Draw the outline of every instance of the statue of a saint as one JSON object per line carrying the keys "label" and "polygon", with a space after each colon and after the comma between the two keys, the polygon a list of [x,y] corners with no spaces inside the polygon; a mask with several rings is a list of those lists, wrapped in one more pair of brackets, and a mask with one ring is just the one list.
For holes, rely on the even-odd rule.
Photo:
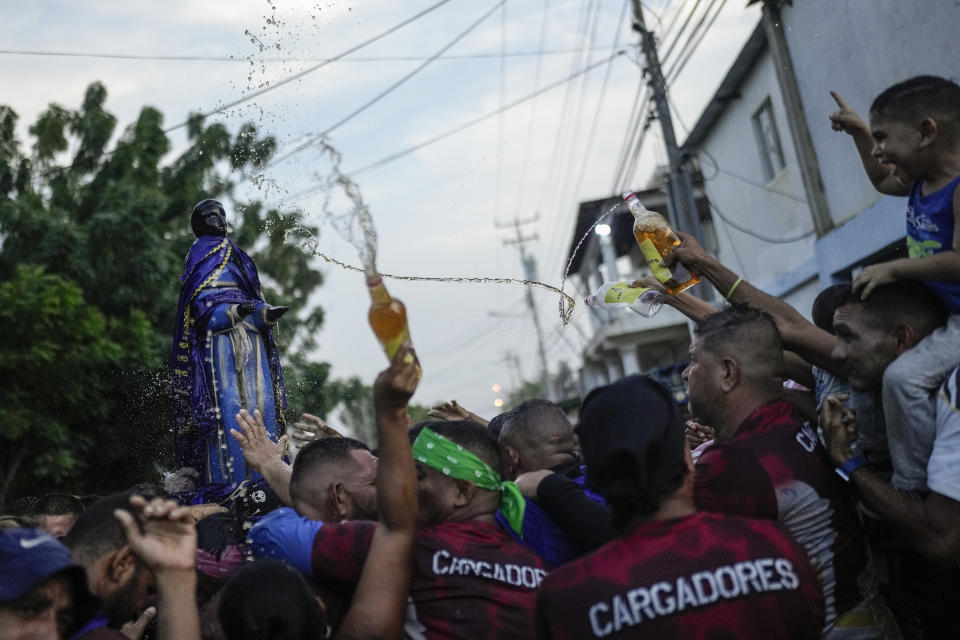
{"label": "statue of a saint", "polygon": [[191,467],[200,472],[199,483],[218,493],[217,488],[229,493],[245,480],[259,480],[259,474],[247,469],[240,446],[229,432],[237,426],[235,417],[240,409],[260,410],[269,433],[274,440],[284,432],[285,391],[278,350],[272,329],[278,319],[288,308],[268,305],[261,294],[259,277],[255,264],[228,236],[224,208],[219,201],[208,199],[196,204],[190,222],[196,238],[186,258],[175,327],[172,361],[172,375],[175,463],[178,468]]}

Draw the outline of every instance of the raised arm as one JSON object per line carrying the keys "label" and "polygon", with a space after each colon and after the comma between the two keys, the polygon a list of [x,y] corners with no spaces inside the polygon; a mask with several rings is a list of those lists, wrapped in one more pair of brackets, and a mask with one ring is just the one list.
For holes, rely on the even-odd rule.
{"label": "raised arm", "polygon": [[428,417],[431,417],[446,421],[452,421],[467,420],[475,422],[484,426],[488,426],[488,421],[458,404],[457,400],[452,400],[448,402],[441,402],[433,406],[427,413]]}
{"label": "raised arm", "polygon": [[646,276],[630,283],[632,287],[646,287],[659,291],[661,295],[660,302],[674,308],[698,324],[714,313],[718,312],[718,309],[709,303],[685,292],[670,294],[657,279],[652,276]]}
{"label": "raised arm", "polygon": [[236,416],[237,423],[241,431],[231,429],[231,434],[238,442],[242,448],[245,460],[250,467],[262,474],[265,480],[285,505],[294,506],[289,491],[290,478],[293,469],[283,460],[285,436],[277,442],[271,441],[258,409],[252,415],[245,410],[241,410]]}
{"label": "raised arm", "polygon": [[201,634],[198,608],[196,602],[196,572],[194,567],[197,544],[197,536],[192,515],[188,507],[180,507],[175,502],[158,498],[148,502],[142,497],[134,496],[129,500],[136,516],[125,510],[118,510],[113,514],[120,521],[132,550],[154,575],[159,602],[157,616],[160,640],[200,640]]}
{"label": "raised arm", "polygon": [[420,375],[412,348],[406,344],[398,350],[389,367],[378,376],[373,389],[373,396],[379,442],[380,459],[376,484],[380,520],[374,532],[370,548],[350,607],[335,636],[339,640],[366,638],[400,638],[403,630],[411,571],[413,543],[417,510],[417,478],[408,435],[410,424],[407,406],[419,382]]}
{"label": "raised arm", "polygon": [[[923,498],[897,490],[864,465],[857,467],[849,473],[849,480],[866,506],[882,520],[900,532],[907,543],[931,561],[945,567],[955,567],[960,559],[960,502],[933,489]],[[855,458],[850,445],[856,440],[857,425],[845,412],[849,411],[842,406],[840,397],[831,395],[823,402],[821,421],[829,455],[835,466],[839,467]],[[957,422],[956,408],[950,405],[949,414],[944,417],[938,406],[938,439],[948,433],[947,438],[959,432],[957,428],[942,430],[942,420]],[[940,439],[934,445],[934,449],[947,443]],[[950,443],[948,450],[955,450],[955,443]]]}
{"label": "raised arm", "polygon": [[831,91],[831,95],[840,108],[830,116],[832,129],[836,131],[842,131],[850,135],[853,140],[867,175],[874,187],[881,193],[896,196],[908,196],[910,191],[910,186],[903,183],[892,174],[893,166],[879,162],[872,154],[875,142],[869,126],[836,92]]}
{"label": "raised arm", "polygon": [[758,289],[706,253],[694,237],[682,232],[677,232],[683,243],[668,254],[664,261],[669,267],[678,260],[704,277],[729,301],[735,303],[744,303],[767,312],[773,317],[784,341],[784,346],[812,364],[816,365],[836,375],[845,376],[837,367],[831,356],[836,339],[833,335],[820,329],[806,319],[791,305]]}

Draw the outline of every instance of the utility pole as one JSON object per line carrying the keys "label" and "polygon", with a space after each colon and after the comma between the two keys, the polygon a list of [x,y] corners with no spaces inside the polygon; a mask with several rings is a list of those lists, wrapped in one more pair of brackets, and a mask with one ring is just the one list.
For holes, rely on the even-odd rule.
{"label": "utility pole", "polygon": [[503,359],[508,368],[510,384],[509,389],[512,391],[518,390],[523,383],[522,373],[520,371],[519,364],[516,360],[516,354],[509,352],[504,352],[504,356]]}
{"label": "utility pole", "polygon": [[[635,18],[634,29],[639,32],[641,39],[641,48],[646,60],[645,75],[647,76],[667,152],[669,167],[668,192],[668,201],[674,221],[703,244],[703,240],[692,182],[683,154],[677,144],[671,115],[666,86],[653,33],[646,28],[640,0],[633,0]],[[708,299],[712,296],[708,288],[701,288],[699,293]]]}
{"label": "utility pole", "polygon": [[[536,264],[535,258],[526,252],[526,243],[537,240],[537,235],[523,236],[520,226],[538,221],[538,215],[529,219],[521,220],[515,217],[513,222],[508,224],[495,223],[496,228],[514,228],[516,238],[503,240],[504,245],[516,245],[520,253],[525,278],[530,281],[537,281]],[[526,301],[533,320],[537,337],[538,352],[541,372],[541,384],[544,394],[549,401],[553,399],[552,386],[549,379],[549,373],[538,311],[533,298],[532,287],[526,287]]]}

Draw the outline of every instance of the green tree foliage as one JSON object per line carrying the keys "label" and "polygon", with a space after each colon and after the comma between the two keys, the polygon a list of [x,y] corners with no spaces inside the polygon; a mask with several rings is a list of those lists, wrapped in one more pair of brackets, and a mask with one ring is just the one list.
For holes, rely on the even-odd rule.
{"label": "green tree foliage", "polygon": [[3,426],[4,453],[0,457],[0,492],[5,492],[19,472],[56,481],[69,478],[81,462],[70,453],[89,449],[96,435],[89,427],[109,418],[110,402],[91,402],[91,398],[107,398],[111,392],[106,379],[96,373],[120,365],[127,351],[143,351],[149,343],[150,325],[142,314],[134,311],[122,321],[106,318],[99,310],[85,302],[83,293],[78,286],[58,276],[46,273],[39,267],[23,265],[16,268],[14,277],[0,285],[0,374],[6,383],[0,386],[0,422]]}
{"label": "green tree foliage", "polygon": [[[323,398],[317,399],[327,407],[340,407],[338,419],[350,436],[365,442],[372,448],[377,447],[377,438],[372,391],[372,387],[364,383],[359,377],[354,376],[344,380],[332,380],[323,387]],[[429,408],[412,402],[408,407],[408,413],[414,423],[426,420]]]}
{"label": "green tree foliage", "polygon": [[29,128],[29,144],[16,138],[17,113],[0,105],[0,368],[5,382],[0,413],[0,497],[58,489],[104,493],[156,477],[156,469],[170,466],[168,361],[183,259],[193,239],[188,217],[195,201],[214,196],[226,202],[232,236],[258,264],[268,302],[292,306],[279,328],[292,409],[325,414],[336,402],[324,389],[330,367],[293,355],[310,352],[323,321],[322,311],[309,303],[323,276],[310,266],[310,258],[284,239],[301,224],[294,213],[267,209],[260,201],[238,202],[232,198],[239,172],[252,173],[264,166],[277,144],[248,123],[234,135],[222,124],[208,124],[199,116],[192,117],[187,128],[188,146],[173,159],[161,112],[145,106],[135,121],[116,137],[117,119],[104,109],[107,93],[103,84],[90,85],[77,111],[52,103]]}

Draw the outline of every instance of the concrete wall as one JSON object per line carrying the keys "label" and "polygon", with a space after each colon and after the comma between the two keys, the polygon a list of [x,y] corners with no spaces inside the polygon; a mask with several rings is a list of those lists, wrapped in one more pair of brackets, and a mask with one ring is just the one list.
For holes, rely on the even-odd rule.
{"label": "concrete wall", "polygon": [[848,135],[831,131],[828,116],[838,108],[828,92],[835,90],[866,119],[869,106],[875,96],[890,85],[914,75],[931,74],[960,79],[960,0],[803,0],[784,7],[781,12],[809,127],[818,158],[832,218],[839,225],[865,210],[880,199],[862,171],[859,157]]}
{"label": "concrete wall", "polygon": [[[762,289],[791,273],[813,256],[813,236],[789,244],[769,243],[735,229],[719,218],[716,210],[736,223],[765,236],[780,239],[800,236],[812,230],[812,222],[805,200],[801,177],[770,55],[765,52],[741,87],[741,97],[731,101],[701,146],[708,154],[701,154],[700,163],[706,179],[706,193],[713,207],[719,260]],[[770,182],[765,180],[760,152],[753,130],[753,115],[768,98],[771,102],[786,165]]]}

